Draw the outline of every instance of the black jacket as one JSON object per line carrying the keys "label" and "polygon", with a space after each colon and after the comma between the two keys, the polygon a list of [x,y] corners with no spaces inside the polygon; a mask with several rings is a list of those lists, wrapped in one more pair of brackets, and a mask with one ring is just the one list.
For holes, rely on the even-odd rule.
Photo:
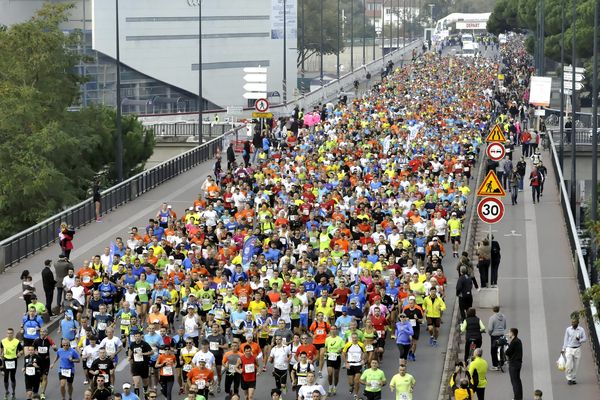
{"label": "black jacket", "polygon": [[522,344],[521,340],[517,337],[512,340],[509,345],[505,352],[505,354],[509,362],[514,363],[522,363],[523,355],[523,351]]}
{"label": "black jacket", "polygon": [[472,296],[472,292],[473,282],[471,278],[466,274],[464,274],[458,279],[456,289],[456,296],[466,298],[464,297]]}
{"label": "black jacket", "polygon": [[41,273],[42,277],[42,281],[44,290],[50,290],[54,289],[56,282],[54,278],[54,275],[51,269],[47,266],[45,266],[42,271]]}

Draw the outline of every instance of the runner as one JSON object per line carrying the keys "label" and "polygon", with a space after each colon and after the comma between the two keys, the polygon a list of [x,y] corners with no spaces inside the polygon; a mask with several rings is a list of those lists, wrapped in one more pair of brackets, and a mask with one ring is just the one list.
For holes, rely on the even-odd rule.
{"label": "runner", "polygon": [[26,346],[25,349],[24,366],[23,368],[26,394],[28,399],[31,399],[33,395],[38,395],[41,380],[40,357],[35,354],[35,348],[32,346]]}
{"label": "runner", "polygon": [[398,369],[398,374],[394,375],[390,381],[389,385],[392,392],[396,394],[395,397],[396,400],[413,400],[413,393],[416,382],[415,378],[411,375],[406,372],[406,365],[401,364]]}
{"label": "runner", "polygon": [[72,400],[73,392],[73,384],[75,373],[75,363],[80,363],[80,357],[76,350],[71,347],[69,341],[65,339],[62,339],[61,344],[61,348],[57,350],[57,356],[50,368],[53,370],[57,363],[59,364],[58,373],[60,384],[60,389],[62,400],[66,400],[65,399],[68,392],[69,400]]}
{"label": "runner", "polygon": [[273,374],[275,381],[275,386],[285,394],[287,391],[287,376],[290,360],[292,356],[291,349],[287,346],[283,346],[282,337],[276,334],[275,339],[275,346],[271,348],[271,350],[268,361],[274,365]]}
{"label": "runner", "polygon": [[359,342],[357,333],[352,333],[350,342],[346,343],[342,350],[345,360],[345,364],[347,371],[349,388],[350,394],[353,394],[354,400],[358,399],[360,383],[360,377],[362,373],[362,366],[366,363],[367,357],[366,350],[362,342]]}
{"label": "runner", "polygon": [[172,396],[172,391],[175,380],[175,370],[177,363],[176,355],[174,353],[174,348],[169,345],[164,345],[160,347],[163,352],[158,357],[154,366],[159,369],[161,392],[168,400],[171,400]]}
{"label": "runner", "polygon": [[41,378],[39,391],[41,400],[45,400],[45,394],[48,381],[48,376],[50,365],[50,349],[57,351],[57,347],[52,339],[48,335],[47,328],[42,328],[40,331],[40,338],[36,339],[33,344],[33,347],[38,357],[38,361],[40,376]]}
{"label": "runner", "polygon": [[291,375],[293,384],[292,387],[296,392],[298,398],[299,394],[299,391],[301,387],[307,384],[308,380],[308,373],[312,372],[314,377],[315,367],[309,360],[306,352],[301,352],[298,357],[298,361],[293,367]]}
{"label": "runner", "polygon": [[385,375],[383,371],[379,369],[379,364],[378,360],[372,360],[370,363],[370,368],[366,369],[362,374],[360,378],[360,383],[365,386],[364,394],[367,400],[380,400],[382,397],[382,388],[386,383],[386,379]]}
{"label": "runner", "polygon": [[335,326],[331,326],[330,334],[325,341],[325,346],[327,361],[328,380],[329,386],[327,393],[330,395],[335,395],[337,391],[337,386],[339,382],[339,375],[342,359],[341,354],[346,342],[338,334],[338,328]]}
{"label": "runner", "polygon": [[257,358],[252,354],[250,346],[247,346],[237,362],[236,367],[237,372],[241,374],[241,387],[245,394],[245,398],[248,400],[252,400],[256,386],[256,378],[260,373]]}
{"label": "runner", "polygon": [[4,399],[8,400],[9,394],[9,379],[11,387],[12,391],[12,400],[15,400],[16,384],[16,375],[18,358],[23,355],[23,347],[20,341],[14,337],[14,328],[7,328],[7,337],[0,341],[0,356],[3,361],[3,370],[5,394]]}
{"label": "runner", "polygon": [[[154,353],[152,347],[146,342],[142,340],[142,332],[138,330],[131,330],[134,338],[129,347],[128,355],[134,387],[134,393],[138,396],[147,393],[149,382],[149,373],[150,358]],[[142,394],[142,386],[144,390]]]}
{"label": "runner", "polygon": [[430,345],[436,347],[441,321],[442,314],[445,310],[446,306],[443,300],[437,296],[437,291],[436,287],[432,287],[430,290],[429,296],[425,297],[423,304],[423,309],[426,314],[428,329],[430,336]]}
{"label": "runner", "polygon": [[422,309],[416,303],[414,295],[408,297],[409,304],[402,309],[402,311],[406,316],[412,327],[413,331],[410,350],[407,357],[408,361],[416,361],[416,351],[417,345],[420,335],[420,327],[423,322],[424,317],[424,313]]}
{"label": "runner", "polygon": [[299,388],[298,393],[298,400],[311,400],[314,398],[313,393],[316,392],[322,396],[326,396],[325,390],[322,385],[316,383],[315,374],[314,372],[307,372],[307,379],[306,383]]}
{"label": "runner", "polygon": [[[329,323],[324,320],[324,316],[323,312],[317,312],[316,316],[316,320],[312,323],[309,329],[311,333],[312,337],[312,343],[318,352],[318,364],[319,378],[323,377],[322,376],[322,370],[324,366],[325,342],[328,333],[331,327]],[[318,299],[317,304],[322,301]],[[332,302],[334,300],[328,299]]]}
{"label": "runner", "polygon": [[239,348],[240,343],[238,339],[233,339],[231,345],[231,350],[224,353],[222,363],[226,373],[224,387],[225,391],[230,397],[235,394],[239,394],[239,389],[241,381],[241,375],[236,368],[238,361],[242,354]]}

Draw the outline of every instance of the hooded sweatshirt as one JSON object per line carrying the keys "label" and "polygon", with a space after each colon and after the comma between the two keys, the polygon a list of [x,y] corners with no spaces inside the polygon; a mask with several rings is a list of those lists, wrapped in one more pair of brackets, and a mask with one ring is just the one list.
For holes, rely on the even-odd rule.
{"label": "hooded sweatshirt", "polygon": [[489,318],[488,329],[488,334],[492,336],[501,336],[505,334],[506,330],[506,321],[505,316],[499,312],[494,314]]}

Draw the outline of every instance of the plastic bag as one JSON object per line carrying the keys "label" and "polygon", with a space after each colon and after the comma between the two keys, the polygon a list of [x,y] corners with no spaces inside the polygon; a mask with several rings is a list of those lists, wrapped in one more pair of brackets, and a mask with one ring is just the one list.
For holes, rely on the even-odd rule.
{"label": "plastic bag", "polygon": [[559,371],[565,371],[566,367],[566,359],[564,355],[564,354],[561,353],[557,361],[556,360],[556,365]]}

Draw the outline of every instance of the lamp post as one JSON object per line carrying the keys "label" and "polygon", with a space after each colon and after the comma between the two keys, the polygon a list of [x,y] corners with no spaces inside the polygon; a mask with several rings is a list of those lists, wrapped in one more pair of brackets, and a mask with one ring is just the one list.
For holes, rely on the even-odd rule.
{"label": "lamp post", "polygon": [[[395,14],[396,16],[396,49],[399,49],[400,37],[400,0],[397,0],[396,7],[397,9]],[[404,17],[403,15],[403,19],[404,21]]]}
{"label": "lamp post", "polygon": [[407,21],[406,16],[407,11],[406,4],[406,0],[403,0],[403,48],[405,43],[406,37],[406,25]]}
{"label": "lamp post", "polygon": [[[305,71],[304,66],[305,56],[304,58],[305,52],[305,32],[304,28],[305,24],[305,14],[304,9],[305,11],[304,4],[305,0],[301,0],[301,33],[300,48],[302,53],[301,56],[301,75],[302,79],[304,79],[304,75]],[[303,80],[303,85],[304,85],[304,81]],[[338,60],[338,64],[339,66],[339,62]]]}
{"label": "lamp post", "polygon": [[286,10],[287,4],[287,0],[283,0],[283,79],[282,83],[283,93],[283,104],[287,104],[287,8]]}
{"label": "lamp post", "polygon": [[364,1],[363,4],[363,28],[362,49],[362,66],[366,65],[366,45],[365,41],[366,37],[366,1]]}
{"label": "lamp post", "polygon": [[571,145],[571,174],[570,197],[570,204],[573,215],[576,215],[576,190],[577,186],[576,181],[576,125],[575,121],[576,103],[576,91],[575,89],[576,81],[576,10],[577,0],[572,0],[572,77],[572,91],[571,95],[572,109]]}
{"label": "lamp post", "polygon": [[565,24],[565,0],[561,0],[561,32],[560,61],[561,67],[560,106],[560,116],[559,120],[560,128],[560,142],[559,163],[562,171],[563,170],[564,158],[564,119],[565,109],[564,80],[565,76],[564,69],[565,65],[564,60],[564,52],[565,42],[564,38]]}
{"label": "lamp post", "polygon": [[340,77],[340,40],[341,36],[340,9],[340,0],[337,0],[337,50],[336,54],[337,78],[339,81]]}
{"label": "lamp post", "polygon": [[122,133],[121,110],[121,96],[120,87],[121,83],[120,68],[120,50],[119,17],[119,0],[115,0],[115,7],[116,37],[116,124],[116,169],[118,182],[123,182],[123,146]]}
{"label": "lamp post", "polygon": [[198,58],[198,81],[199,79],[198,88],[198,124],[199,134],[198,143],[201,145],[203,142],[203,108],[204,104],[203,99],[203,78],[202,74],[203,70],[202,64],[203,60],[202,53],[202,0],[197,1],[198,9],[198,21],[199,23],[198,28],[199,32],[198,43],[198,49],[199,53]]}
{"label": "lamp post", "polygon": [[[354,14],[354,0],[351,0],[351,10],[350,14],[351,34],[351,71],[354,71],[354,18],[353,20]],[[321,5],[323,2],[323,0],[321,0]]]}
{"label": "lamp post", "polygon": [[[594,19],[593,42],[593,59],[592,104],[592,197],[591,211],[590,215],[593,223],[597,222],[598,194],[598,177],[597,152],[598,141],[597,134],[598,124],[597,120],[598,106],[598,57],[597,50],[598,22],[598,0],[594,1]],[[597,280],[597,271],[595,266],[596,250],[596,241],[592,239],[591,246],[591,253],[589,262],[591,273],[591,283],[595,284]]]}
{"label": "lamp post", "polygon": [[320,5],[320,86],[323,87],[323,37],[324,33],[323,26],[323,3],[321,0]]}
{"label": "lamp post", "polygon": [[539,27],[539,42],[538,55],[539,59],[538,64],[539,69],[538,71],[540,76],[543,76],[545,72],[544,63],[545,34],[545,0],[540,0]]}

